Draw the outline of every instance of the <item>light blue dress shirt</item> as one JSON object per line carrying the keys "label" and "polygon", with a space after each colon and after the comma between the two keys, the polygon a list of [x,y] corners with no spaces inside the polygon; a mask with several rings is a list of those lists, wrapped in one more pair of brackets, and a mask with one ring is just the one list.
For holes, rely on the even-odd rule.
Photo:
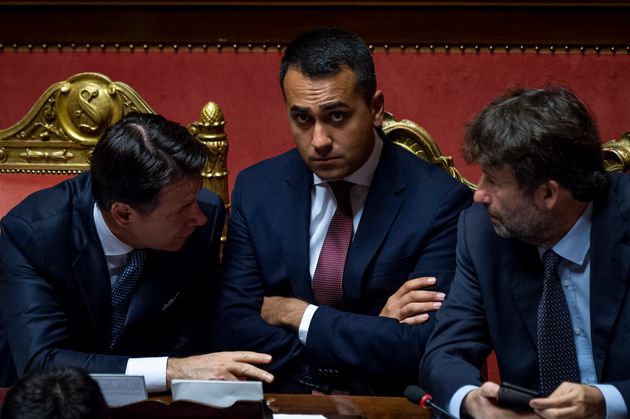
{"label": "light blue dress shirt", "polygon": [[[555,252],[564,258],[558,269],[560,278],[570,314],[573,328],[578,364],[580,371],[582,384],[591,385],[598,388],[603,394],[606,405],[606,415],[608,419],[627,418],[628,411],[622,396],[618,389],[612,385],[606,384],[598,384],[591,343],[590,294],[590,247],[592,208],[594,204],[590,203],[581,216],[565,236],[552,247]],[[455,393],[449,404],[449,412],[459,418],[459,411],[464,398],[469,391],[474,390],[477,386],[464,386]],[[538,248],[540,256],[548,249]]]}

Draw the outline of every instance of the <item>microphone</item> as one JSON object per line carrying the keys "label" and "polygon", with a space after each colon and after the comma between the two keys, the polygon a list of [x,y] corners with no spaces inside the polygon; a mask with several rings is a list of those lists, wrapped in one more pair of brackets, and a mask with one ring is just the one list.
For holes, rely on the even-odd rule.
{"label": "microphone", "polygon": [[427,406],[435,411],[440,412],[444,417],[449,418],[456,419],[447,410],[442,408],[436,404],[432,400],[432,396],[420,387],[415,385],[409,385],[405,390],[404,394],[407,399],[414,404],[418,404],[425,409]]}

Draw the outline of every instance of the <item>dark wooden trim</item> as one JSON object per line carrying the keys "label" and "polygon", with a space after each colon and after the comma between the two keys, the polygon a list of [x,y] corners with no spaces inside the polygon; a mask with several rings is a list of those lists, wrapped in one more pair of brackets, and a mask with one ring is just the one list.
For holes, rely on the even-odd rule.
{"label": "dark wooden trim", "polygon": [[626,47],[630,42],[627,32],[627,23],[630,19],[630,3],[617,1],[609,2],[539,1],[526,6],[526,2],[474,1],[441,2],[405,1],[388,2],[384,1],[301,1],[183,1],[123,0],[111,1],[67,1],[34,0],[23,2],[0,0],[0,42],[4,48],[14,45],[41,44],[54,45],[115,43],[128,44],[158,43],[171,44],[254,44],[285,45],[298,33],[319,26],[337,26],[356,33],[371,44],[412,45],[416,44],[459,45],[532,45]]}

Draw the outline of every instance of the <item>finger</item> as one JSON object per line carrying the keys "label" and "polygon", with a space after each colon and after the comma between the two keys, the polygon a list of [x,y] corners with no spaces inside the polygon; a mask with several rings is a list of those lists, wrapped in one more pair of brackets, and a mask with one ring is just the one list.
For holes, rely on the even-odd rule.
{"label": "finger", "polygon": [[489,381],[484,383],[483,383],[479,390],[480,390],[481,395],[486,398],[490,398],[495,399],[498,397],[499,389],[499,385],[493,382]]}
{"label": "finger", "polygon": [[418,315],[405,318],[399,322],[412,325],[421,324],[425,323],[429,319],[429,315],[427,314],[422,314]]}
{"label": "finger", "polygon": [[558,394],[556,389],[556,391],[546,398],[535,398],[530,401],[530,406],[535,409],[544,409],[557,408],[569,406],[573,405],[574,399],[574,394]]}
{"label": "finger", "polygon": [[249,364],[243,363],[235,363],[231,370],[234,374],[241,377],[246,377],[251,378],[269,383],[273,382],[274,376],[268,372]]}
{"label": "finger", "polygon": [[571,418],[580,417],[576,413],[575,409],[572,407],[565,407],[563,408],[536,409],[533,409],[535,413],[544,418],[552,418],[556,419],[561,418]]}
{"label": "finger", "polygon": [[413,302],[437,302],[441,303],[445,298],[445,294],[441,292],[427,291],[420,290],[416,290],[411,292],[404,296],[401,300],[407,300],[406,303]]}
{"label": "finger", "polygon": [[422,314],[427,314],[431,312],[435,311],[440,308],[442,303],[431,302],[425,303],[417,303],[416,302],[407,304],[400,309],[401,321],[408,317],[411,317]]}
{"label": "finger", "polygon": [[417,277],[419,278],[414,278],[407,281],[403,285],[407,291],[415,290],[435,285],[437,281],[435,277]]}
{"label": "finger", "polygon": [[233,360],[237,362],[241,362],[259,364],[269,364],[272,360],[272,355],[248,351],[238,351],[233,353]]}

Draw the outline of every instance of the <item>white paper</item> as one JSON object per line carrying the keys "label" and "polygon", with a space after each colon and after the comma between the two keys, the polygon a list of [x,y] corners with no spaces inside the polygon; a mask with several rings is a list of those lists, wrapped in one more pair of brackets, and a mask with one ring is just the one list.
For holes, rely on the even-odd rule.
{"label": "white paper", "polygon": [[234,381],[212,380],[185,380],[173,379],[171,384],[172,400],[187,400],[201,403],[215,407],[223,408],[232,406],[236,401],[262,401],[264,397],[263,395],[262,382],[258,381]]}

